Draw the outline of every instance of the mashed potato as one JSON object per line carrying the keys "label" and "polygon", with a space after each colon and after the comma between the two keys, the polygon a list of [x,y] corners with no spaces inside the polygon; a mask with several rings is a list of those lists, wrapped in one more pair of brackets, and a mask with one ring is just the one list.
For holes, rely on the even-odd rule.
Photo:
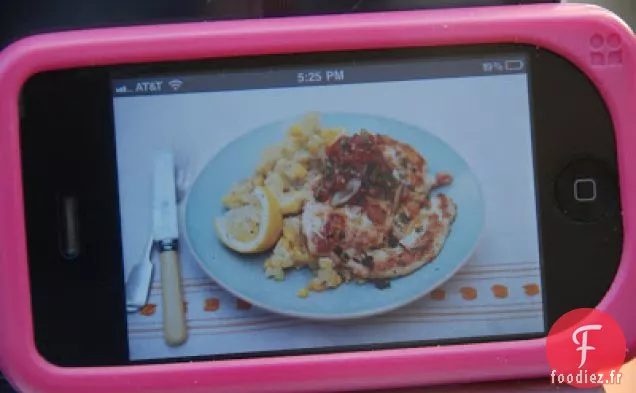
{"label": "mashed potato", "polygon": [[[275,195],[285,216],[283,233],[264,265],[265,276],[278,280],[284,280],[286,269],[308,266],[315,268],[315,278],[307,285],[310,290],[317,291],[339,285],[342,281],[327,258],[316,259],[307,252],[301,233],[300,222],[300,214],[304,205],[311,197],[311,184],[318,177],[322,163],[322,155],[325,149],[346,132],[341,128],[322,128],[317,114],[308,114],[300,122],[289,127],[282,144],[266,147],[253,175],[234,186],[222,200],[223,205],[228,209],[242,211],[255,205],[253,194],[256,187],[265,186]],[[250,227],[253,223],[236,223],[240,225]],[[245,231],[249,233],[249,227]]]}

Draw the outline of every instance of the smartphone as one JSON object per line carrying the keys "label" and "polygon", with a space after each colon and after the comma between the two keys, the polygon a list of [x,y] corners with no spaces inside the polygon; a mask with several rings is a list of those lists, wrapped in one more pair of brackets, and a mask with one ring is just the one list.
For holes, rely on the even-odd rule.
{"label": "smartphone", "polygon": [[[484,44],[274,55],[77,68],[41,72],[28,79],[21,93],[20,138],[34,337],[40,356],[59,366],[85,367],[273,357],[504,341],[521,341],[545,336],[554,322],[569,310],[597,305],[610,287],[618,269],[623,241],[614,125],[606,104],[593,82],[571,62],[547,49],[521,44]],[[135,274],[147,277],[141,303],[130,305],[130,282]]]}

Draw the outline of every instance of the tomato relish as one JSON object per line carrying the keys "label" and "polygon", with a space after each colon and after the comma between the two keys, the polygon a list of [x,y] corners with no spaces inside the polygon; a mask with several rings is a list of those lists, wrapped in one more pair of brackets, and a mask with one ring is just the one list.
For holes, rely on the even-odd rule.
{"label": "tomato relish", "polygon": [[358,133],[351,136],[342,136],[326,149],[323,178],[314,191],[316,199],[321,202],[328,202],[335,193],[345,191],[350,187],[353,180],[360,183],[359,189],[351,189],[352,195],[349,200],[349,204],[359,204],[368,196],[373,198],[384,199],[389,198],[399,184],[392,174],[392,168],[386,160],[382,151],[384,137],[380,135],[374,135],[363,129]]}

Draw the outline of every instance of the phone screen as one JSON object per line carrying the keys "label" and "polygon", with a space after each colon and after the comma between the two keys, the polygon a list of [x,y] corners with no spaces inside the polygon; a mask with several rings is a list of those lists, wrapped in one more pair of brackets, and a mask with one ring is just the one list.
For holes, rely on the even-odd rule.
{"label": "phone screen", "polygon": [[[150,260],[155,268],[147,303],[127,315],[129,359],[135,361],[206,356],[230,357],[287,353],[466,342],[544,335],[546,329],[536,191],[529,61],[525,53],[512,51],[490,56],[412,57],[264,67],[252,66],[242,69],[113,76],[112,83],[124,280],[139,263]],[[175,169],[163,174],[173,178],[178,224],[179,281],[181,285],[188,332],[188,340],[176,346],[166,345],[163,327],[163,290],[160,252],[147,250],[150,240],[155,239],[157,154],[170,151]],[[591,198],[590,184],[580,184],[580,198]]]}

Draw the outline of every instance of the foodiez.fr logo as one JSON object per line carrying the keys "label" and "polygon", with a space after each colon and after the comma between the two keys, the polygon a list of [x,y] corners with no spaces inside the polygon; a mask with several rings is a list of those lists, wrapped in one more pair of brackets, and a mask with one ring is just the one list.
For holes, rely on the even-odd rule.
{"label": "foodiez.fr logo", "polygon": [[622,330],[618,323],[609,315],[596,309],[578,309],[567,313],[557,320],[550,330],[547,338],[546,347],[548,361],[552,369],[551,376],[552,383],[566,383],[573,386],[583,388],[600,386],[604,384],[619,384],[621,377],[620,370],[625,360],[626,350],[626,341]]}

